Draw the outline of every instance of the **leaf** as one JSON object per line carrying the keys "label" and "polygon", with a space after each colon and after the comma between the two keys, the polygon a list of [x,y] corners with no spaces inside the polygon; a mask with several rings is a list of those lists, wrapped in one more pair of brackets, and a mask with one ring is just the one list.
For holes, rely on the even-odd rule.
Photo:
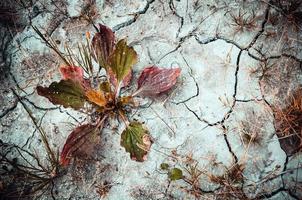
{"label": "leaf", "polygon": [[60,71],[64,80],[66,80],[70,79],[76,81],[74,80],[79,80],[77,81],[81,82],[83,78],[83,69],[81,67],[73,66],[69,66],[63,65],[60,67]]}
{"label": "leaf", "polygon": [[137,61],[137,54],[133,48],[133,47],[128,47],[125,39],[121,39],[117,44],[115,49],[109,59],[109,65],[111,69],[117,80],[117,85],[127,76],[129,76],[129,72],[130,73],[133,66]]}
{"label": "leaf", "polygon": [[99,32],[95,34],[92,40],[92,49],[93,53],[92,55],[95,60],[98,64],[106,69],[107,68],[108,60],[109,57],[113,51],[114,45],[115,36],[112,30],[108,27],[101,24],[99,24]]}
{"label": "leaf", "polygon": [[173,181],[177,180],[182,179],[183,175],[182,170],[181,170],[178,168],[174,168],[170,170],[168,174],[169,179]]}
{"label": "leaf", "polygon": [[59,69],[62,75],[63,80],[73,80],[73,81],[81,83],[84,88],[90,88],[90,84],[88,80],[84,79],[84,73],[82,68],[80,67],[74,66],[70,66],[62,65]]}
{"label": "leaf", "polygon": [[125,149],[127,153],[128,151],[130,154],[131,159],[141,162],[145,161],[147,159],[146,156],[148,152],[150,149],[152,142],[150,138],[149,131],[145,129],[141,123],[135,121],[130,123],[126,129],[122,132],[121,139],[121,147],[122,145]]}
{"label": "leaf", "polygon": [[54,104],[57,104],[62,105],[66,108],[71,107],[75,109],[79,109],[83,107],[86,99],[84,90],[83,88],[79,82],[75,82],[69,79],[70,80],[62,80],[59,82],[54,82],[48,87],[37,86],[37,90],[38,94],[45,97]]}
{"label": "leaf", "polygon": [[71,132],[67,139],[65,143],[62,151],[60,155],[60,161],[61,165],[66,166],[69,164],[72,157],[76,156],[76,154],[79,150],[86,142],[91,141],[92,136],[98,131],[97,126],[90,124],[86,124],[78,127]]}
{"label": "leaf", "polygon": [[[126,87],[129,85],[132,79],[132,70],[129,71],[129,72],[124,78],[122,82],[121,88]],[[112,85],[116,87],[118,84],[118,83],[117,79],[115,75],[110,68],[108,71],[110,82]]]}
{"label": "leaf", "polygon": [[165,163],[161,163],[160,168],[163,170],[168,170],[169,168],[169,164]]}
{"label": "leaf", "polygon": [[126,106],[129,105],[127,106],[133,105],[134,107],[135,103],[132,96],[122,96],[124,97],[120,97],[118,102],[122,105],[120,106]]}
{"label": "leaf", "polygon": [[103,92],[100,91],[90,90],[86,92],[86,96],[90,102],[94,103],[99,106],[102,107],[104,107],[105,106],[107,102]]}
{"label": "leaf", "polygon": [[135,95],[149,96],[150,97],[155,96],[172,88],[176,83],[177,79],[180,74],[180,68],[169,69],[159,68],[155,66],[151,66],[144,69],[140,75],[138,81],[138,88],[136,92],[135,91]]}
{"label": "leaf", "polygon": [[103,91],[105,93],[110,93],[111,92],[110,83],[108,81],[104,81],[100,83],[99,87],[100,91]]}
{"label": "leaf", "polygon": [[133,73],[131,69],[128,74],[127,74],[123,80],[121,88],[122,87],[123,89],[123,87],[127,87],[130,83],[132,79],[132,73]]}

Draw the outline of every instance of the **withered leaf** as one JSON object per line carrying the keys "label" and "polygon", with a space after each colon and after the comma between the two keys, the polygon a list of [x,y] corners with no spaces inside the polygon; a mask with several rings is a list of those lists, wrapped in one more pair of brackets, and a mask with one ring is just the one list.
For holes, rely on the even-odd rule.
{"label": "withered leaf", "polygon": [[95,34],[92,40],[92,49],[93,53],[92,55],[96,62],[101,66],[107,69],[108,59],[114,48],[114,44],[115,36],[112,30],[108,27],[101,24],[99,24],[99,32]]}
{"label": "withered leaf", "polygon": [[169,90],[170,89],[176,84],[177,79],[180,74],[180,68],[169,69],[159,68],[155,66],[151,66],[144,69],[140,75],[138,81],[138,87],[137,92],[134,93],[137,95],[145,96],[149,97],[152,97]]}
{"label": "withered leaf", "polygon": [[148,130],[144,128],[142,124],[139,122],[134,121],[130,123],[126,129],[122,132],[121,139],[121,147],[122,145],[125,149],[127,153],[128,151],[130,154],[131,159],[141,162],[145,161],[147,159],[146,157],[151,146],[152,142],[150,138],[150,135]]}
{"label": "withered leaf", "polygon": [[115,49],[109,59],[109,65],[111,69],[117,80],[118,85],[126,76],[129,76],[129,72],[130,73],[133,66],[137,61],[137,54],[133,48],[128,46],[125,39],[121,39],[117,44]]}
{"label": "withered leaf", "polygon": [[281,148],[283,149],[287,156],[291,156],[298,152],[302,151],[302,94],[302,87],[298,87],[296,90],[292,91],[285,101],[287,105],[281,108],[274,106],[273,109],[275,121],[276,135],[278,136]]}
{"label": "withered leaf", "polygon": [[60,164],[64,166],[67,166],[70,162],[71,158],[73,158],[79,150],[86,142],[90,142],[97,132],[97,130],[99,130],[96,125],[89,124],[85,124],[78,127],[71,132],[67,139],[65,143],[62,151],[60,155]]}
{"label": "withered leaf", "polygon": [[87,100],[101,107],[105,106],[107,102],[106,103],[106,99],[104,93],[100,91],[96,91],[91,89],[92,90],[90,90],[86,92],[86,97],[89,99]]}
{"label": "withered leaf", "polygon": [[54,82],[48,87],[37,86],[37,90],[38,94],[45,97],[54,104],[62,105],[66,108],[71,107],[75,109],[81,109],[84,105],[86,99],[84,89],[82,85],[78,82],[73,81],[69,79],[67,80],[62,80],[59,82]]}
{"label": "withered leaf", "polygon": [[108,81],[104,81],[102,82],[101,82],[99,86],[99,90],[104,92],[105,93],[110,93],[111,89],[110,87],[110,83]]}
{"label": "withered leaf", "polygon": [[123,106],[128,105],[128,106],[133,105],[135,105],[135,103],[132,96],[122,96],[124,97],[120,97],[118,102]]}

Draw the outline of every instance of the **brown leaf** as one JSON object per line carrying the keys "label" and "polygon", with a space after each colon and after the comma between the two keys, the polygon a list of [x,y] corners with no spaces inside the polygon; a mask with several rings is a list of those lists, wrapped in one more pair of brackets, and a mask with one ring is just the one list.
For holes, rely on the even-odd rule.
{"label": "brown leaf", "polygon": [[180,68],[169,69],[159,68],[155,66],[151,66],[144,69],[141,74],[138,80],[138,88],[136,92],[135,91],[135,95],[147,96],[151,97],[155,96],[172,88],[176,83],[177,79],[180,74]]}
{"label": "brown leaf", "polygon": [[106,69],[107,68],[108,60],[109,57],[113,51],[114,47],[114,44],[115,36],[112,30],[108,27],[101,24],[99,24],[99,32],[95,34],[92,40],[92,49],[93,53],[92,55],[96,62],[102,67]]}
{"label": "brown leaf", "polygon": [[275,120],[275,126],[277,135],[279,139],[280,145],[287,155],[290,156],[302,150],[302,87],[300,87],[295,90],[291,92],[289,96],[285,99],[286,106],[281,107],[277,106],[274,106],[273,109]]}
{"label": "brown leaf", "polygon": [[119,98],[119,103],[123,106],[128,105],[128,106],[132,105],[135,106],[135,103],[132,96],[124,96]]}
{"label": "brown leaf", "polygon": [[75,157],[77,154],[85,144],[89,142],[91,143],[98,132],[98,130],[101,130],[104,122],[106,118],[106,115],[97,125],[87,124],[82,125],[73,130],[68,137],[65,143],[62,151],[60,155],[60,161],[61,165],[66,166],[70,163],[71,158]]}
{"label": "brown leaf", "polygon": [[110,93],[111,91],[110,83],[108,81],[104,81],[102,82],[101,82],[99,86],[99,90],[105,93]]}
{"label": "brown leaf", "polygon": [[86,92],[86,96],[90,102],[94,103],[99,106],[102,107],[104,107],[106,104],[107,103],[106,100],[104,93],[100,91],[90,90]]}
{"label": "brown leaf", "polygon": [[65,143],[62,151],[60,157],[60,161],[61,165],[66,166],[69,164],[70,160],[76,153],[81,146],[88,140],[88,136],[89,136],[96,132],[96,126],[90,124],[86,124],[78,127],[70,133]]}

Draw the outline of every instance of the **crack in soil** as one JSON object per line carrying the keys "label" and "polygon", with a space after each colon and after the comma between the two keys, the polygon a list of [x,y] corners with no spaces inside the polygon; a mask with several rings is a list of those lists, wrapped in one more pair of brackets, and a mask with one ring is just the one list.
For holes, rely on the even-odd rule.
{"label": "crack in soil", "polygon": [[218,12],[218,10],[222,9],[225,7],[218,9],[212,9],[213,11],[207,16],[198,23],[199,24],[195,26],[188,34],[184,36],[179,38],[177,42],[177,46],[173,49],[166,53],[160,58],[158,60],[156,63],[158,64],[159,62],[167,56],[179,50],[183,44],[185,42],[193,36],[195,36],[195,34],[198,30],[199,26],[204,22],[212,15],[217,12]]}
{"label": "crack in soil", "polygon": [[145,6],[142,10],[132,14],[130,14],[135,16],[131,19],[127,21],[117,25],[112,28],[113,31],[116,32],[123,28],[124,28],[131,25],[136,22],[140,15],[142,15],[146,13],[150,7],[151,4],[155,2],[155,0],[148,0]]}
{"label": "crack in soil", "polygon": [[5,110],[1,113],[0,114],[0,119],[4,117],[16,108],[18,104],[18,100],[16,99],[15,98],[13,105]]}
{"label": "crack in soil", "polygon": [[[240,60],[243,52],[247,52],[249,57],[261,62],[265,62],[272,59],[279,59],[283,57],[289,58],[299,63],[302,70],[302,60],[295,56],[285,53],[279,54],[281,55],[266,56],[258,50],[256,51],[261,55],[259,57],[250,52],[253,47],[265,30],[269,17],[271,5],[269,1],[265,10],[263,21],[261,23],[261,28],[246,47],[242,46],[235,41],[216,34],[216,36],[208,38],[204,40],[200,40],[196,32],[203,21],[207,19],[207,17],[203,20],[191,31],[186,35],[182,37],[178,37],[184,24],[184,17],[177,13],[173,0],[169,0],[169,7],[172,12],[179,20],[180,25],[177,31],[176,36],[178,43],[176,47],[162,56],[157,62],[158,63],[164,58],[170,54],[176,52],[181,48],[182,44],[190,38],[194,36],[196,41],[201,45],[209,44],[218,40],[221,40],[233,45],[239,49],[236,61],[236,68],[234,74],[234,84],[232,97],[233,99],[230,109],[225,113],[222,119],[216,122],[212,123],[202,118],[185,103],[199,96],[199,86],[197,80],[193,75],[193,71],[184,56],[180,53],[189,70],[188,74],[192,78],[195,85],[196,91],[192,96],[178,102],[171,102],[176,105],[183,104],[187,110],[193,114],[199,121],[204,123],[208,126],[220,126],[224,131],[223,133],[224,141],[236,165],[239,161],[237,156],[234,152],[227,136],[227,129],[224,124],[233,112],[237,102],[244,103],[264,101],[267,106],[271,108],[270,104],[266,98],[259,79],[258,81],[261,93],[261,98],[249,99],[237,99],[238,87],[238,79],[240,67]],[[135,13],[133,18],[127,21],[117,25],[113,29],[114,32],[118,31],[125,27],[129,26],[136,22],[140,15],[144,15],[149,9],[151,4],[155,2],[155,0],[149,0],[142,10]],[[268,193],[258,195],[252,199],[266,198],[270,198],[282,192],[287,192],[293,199],[298,199],[300,198],[289,189],[287,189],[283,178],[284,174],[281,174],[282,184],[278,189]],[[35,108],[42,111],[46,111],[59,109],[60,111],[65,113],[78,123],[80,123],[76,118],[66,111],[63,111],[61,107],[53,107],[47,108],[38,106],[33,102],[24,96],[25,97],[20,97],[20,101],[23,100]],[[19,101],[15,100],[12,106],[7,109],[0,114],[0,120],[17,107]],[[290,157],[287,155],[282,172],[286,172]],[[206,191],[200,188],[199,187],[200,193],[215,193],[215,191],[219,189]],[[11,75],[15,83],[17,88],[21,89],[12,73]],[[53,30],[50,34],[59,26],[60,24],[53,29]],[[216,10],[208,16],[210,16],[218,10]],[[53,193],[51,198],[55,199]],[[28,143],[29,139],[28,137],[26,144]],[[38,128],[36,126],[35,132]]]}
{"label": "crack in soil", "polygon": [[[195,34],[195,40],[200,44],[208,44],[214,42],[218,40],[222,40],[235,46],[240,50],[237,56],[236,65],[236,69],[234,75],[235,77],[233,98],[233,102],[229,111],[225,115],[222,120],[218,121],[214,123],[209,123],[206,119],[202,119],[191,109],[184,103],[197,96],[195,95],[188,99],[184,102],[178,102],[184,104],[187,110],[189,111],[200,121],[207,124],[208,126],[212,126],[221,125],[225,131],[226,129],[224,125],[225,120],[229,118],[236,104],[236,102],[240,102],[245,103],[253,101],[263,101],[270,107],[271,107],[270,103],[266,100],[263,91],[261,91],[262,95],[261,99],[240,100],[236,98],[237,95],[238,77],[240,66],[240,59],[243,51],[247,51],[249,56],[257,61],[264,62],[270,59],[277,59],[283,57],[287,57],[292,59],[300,63],[302,67],[301,60],[296,57],[295,56],[283,53],[283,54],[275,56],[265,57],[263,54],[261,59],[251,53],[250,50],[254,45],[263,33],[269,17],[270,6],[269,3],[265,11],[265,15],[264,19],[261,24],[261,29],[257,33],[249,44],[245,47],[243,47],[234,41],[220,36],[217,34],[216,36],[202,41]],[[267,193],[257,197],[258,198],[268,198],[272,197],[282,191],[286,192],[292,197],[296,199],[300,199],[289,190],[285,188],[285,184],[283,178],[284,173],[281,176],[283,186],[276,190],[270,193]],[[238,163],[238,158],[234,152],[231,146],[226,133],[223,134],[224,139],[229,151],[236,163]],[[287,155],[282,172],[286,171],[289,158]],[[174,50],[168,53],[172,53],[180,48],[181,42]]]}
{"label": "crack in soil", "polygon": [[181,52],[181,55],[183,59],[186,64],[186,65],[189,69],[189,75],[193,80],[195,85],[196,91],[197,92],[193,95],[189,97],[184,100],[177,102],[171,102],[177,105],[182,104],[180,103],[185,103],[189,101],[194,98],[199,96],[199,89],[200,91],[198,83],[196,79],[193,75],[193,71],[192,69],[185,58]]}
{"label": "crack in soil", "polygon": [[178,29],[176,34],[176,38],[178,38],[179,35],[182,28],[184,24],[184,17],[180,16],[177,12],[174,4],[174,0],[170,0],[169,3],[169,7],[172,12],[176,17],[180,19],[180,25]]}

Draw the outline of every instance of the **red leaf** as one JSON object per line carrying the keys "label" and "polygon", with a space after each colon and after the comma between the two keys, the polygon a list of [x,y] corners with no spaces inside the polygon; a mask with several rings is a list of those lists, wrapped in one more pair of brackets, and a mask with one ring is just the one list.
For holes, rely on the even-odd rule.
{"label": "red leaf", "polygon": [[61,165],[66,166],[69,164],[71,158],[74,157],[74,156],[81,146],[88,141],[89,141],[88,136],[92,135],[93,132],[94,134],[96,130],[96,126],[94,125],[88,124],[84,124],[86,125],[82,125],[73,130],[68,137],[65,143],[62,151],[60,157],[60,161]]}
{"label": "red leaf", "polygon": [[79,82],[85,89],[90,88],[90,84],[89,80],[84,79],[83,75],[84,73],[82,68],[81,67],[73,66],[64,66],[64,65],[60,67],[60,71],[62,75],[64,81],[65,80],[70,80]]}
{"label": "red leaf", "polygon": [[81,150],[89,148],[85,144],[88,143],[90,147],[92,146],[94,141],[92,141],[96,135],[98,130],[101,130],[107,117],[108,116],[104,116],[96,125],[89,124],[85,124],[78,127],[71,132],[66,141],[60,156],[60,164],[64,166],[68,165],[72,157],[74,157],[78,155]]}
{"label": "red leaf", "polygon": [[180,68],[169,69],[159,68],[155,66],[151,66],[144,69],[141,74],[138,80],[138,88],[134,95],[136,95],[140,94],[142,96],[151,96],[149,97],[155,96],[172,88],[176,83],[177,79],[180,74],[181,70]]}
{"label": "red leaf", "polygon": [[108,116],[104,116],[96,125],[89,124],[85,124],[78,127],[71,132],[66,141],[60,156],[60,164],[66,167],[69,163],[71,158],[77,155],[77,154],[82,148],[86,148],[84,145],[88,142],[90,147],[92,145],[91,141],[96,134],[98,130],[101,130],[107,117]]}
{"label": "red leaf", "polygon": [[68,79],[81,81],[83,78],[83,69],[81,67],[73,66],[61,66],[60,69],[60,71],[64,80],[67,80]]}
{"label": "red leaf", "polygon": [[108,59],[113,50],[114,46],[115,35],[114,34],[112,30],[108,27],[101,24],[99,24],[99,32],[95,34],[92,40],[92,47],[93,53],[92,55],[96,62],[102,67],[107,68]]}

